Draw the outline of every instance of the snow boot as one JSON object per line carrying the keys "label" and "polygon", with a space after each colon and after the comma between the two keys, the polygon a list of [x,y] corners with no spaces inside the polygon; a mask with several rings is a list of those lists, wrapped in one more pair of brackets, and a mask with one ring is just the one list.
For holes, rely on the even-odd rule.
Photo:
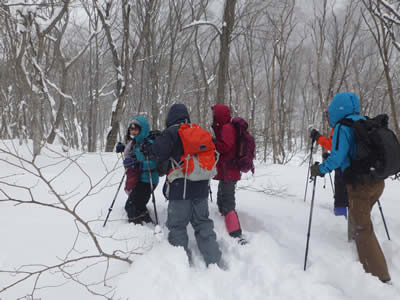
{"label": "snow boot", "polygon": [[237,214],[234,210],[230,210],[225,216],[225,224],[228,232],[230,236],[236,238],[240,238],[242,234],[242,232]]}

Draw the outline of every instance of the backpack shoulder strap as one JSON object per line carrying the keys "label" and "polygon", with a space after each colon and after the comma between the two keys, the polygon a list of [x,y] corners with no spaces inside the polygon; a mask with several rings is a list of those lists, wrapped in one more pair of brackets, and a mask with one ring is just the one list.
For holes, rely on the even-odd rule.
{"label": "backpack shoulder strap", "polygon": [[347,127],[352,127],[354,123],[354,120],[346,118],[344,118],[338,121],[338,123],[342,125],[349,126]]}
{"label": "backpack shoulder strap", "polygon": [[339,138],[340,130],[342,125],[349,127],[353,127],[354,121],[355,120],[344,118],[338,121],[339,124],[337,136],[336,145],[335,149],[338,150],[339,144]]}

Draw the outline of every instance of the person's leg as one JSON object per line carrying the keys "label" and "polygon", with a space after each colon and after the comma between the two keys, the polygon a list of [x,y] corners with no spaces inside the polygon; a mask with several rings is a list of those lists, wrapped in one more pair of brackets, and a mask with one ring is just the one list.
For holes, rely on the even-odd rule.
{"label": "person's leg", "polygon": [[168,240],[171,245],[176,246],[182,246],[187,252],[190,260],[190,252],[188,248],[188,244],[187,225],[189,224],[192,213],[192,204],[190,200],[170,200],[168,204],[167,229],[169,229]]}
{"label": "person's leg", "polygon": [[220,180],[218,185],[217,200],[217,206],[218,204],[219,211],[222,215],[226,215],[229,211],[234,210],[236,205],[235,200],[235,191],[236,181],[229,180],[225,181],[224,180]]}
{"label": "person's leg", "polygon": [[206,197],[205,199],[197,199],[192,201],[193,206],[191,218],[191,223],[194,229],[195,236],[197,244],[204,259],[207,265],[214,263],[219,263],[221,256],[221,252],[219,248],[218,244],[216,240],[216,235],[214,231],[214,226],[213,222],[209,217],[208,201]]}
{"label": "person's leg", "polygon": [[225,218],[225,223],[228,233],[233,237],[241,237],[242,232],[238,216],[235,210],[235,193],[236,181],[229,180],[225,182],[221,180],[218,185],[217,204],[220,212]]}
{"label": "person's leg", "polygon": [[149,214],[149,212],[146,206],[151,196],[151,187],[150,183],[143,182],[139,182],[135,188],[136,192],[135,201],[136,211],[136,217],[140,219],[140,222],[150,223],[154,223]]}
{"label": "person's leg", "polygon": [[125,211],[127,212],[128,218],[128,222],[134,222],[134,219],[136,215],[136,208],[134,203],[135,195],[135,190],[132,190],[125,204]]}
{"label": "person's leg", "polygon": [[336,169],[334,178],[335,192],[334,199],[335,197],[334,206],[335,207],[348,207],[348,203],[346,185],[343,179],[342,173],[340,169]]}
{"label": "person's leg", "polygon": [[382,193],[384,188],[384,180],[366,184],[358,184],[355,186],[347,185],[347,189],[349,198],[350,206],[349,212],[352,225],[354,240],[355,238],[359,258],[366,272],[376,276],[382,281],[390,281],[390,276],[388,270],[386,261],[373,229],[373,227],[370,216],[371,209]]}
{"label": "person's leg", "polygon": [[150,198],[151,192],[151,188],[149,183],[143,182],[138,182],[135,189],[136,190],[135,201],[135,205],[138,212],[142,213],[146,211],[147,211],[146,205],[148,202]]}

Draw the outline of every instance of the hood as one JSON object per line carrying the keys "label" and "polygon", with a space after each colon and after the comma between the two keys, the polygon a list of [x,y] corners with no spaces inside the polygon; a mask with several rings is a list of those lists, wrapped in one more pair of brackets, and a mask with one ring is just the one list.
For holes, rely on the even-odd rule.
{"label": "hood", "polygon": [[328,108],[329,120],[329,124],[331,127],[335,127],[336,123],[340,120],[348,116],[353,115],[360,115],[360,103],[358,97],[354,93],[348,92],[344,92],[342,93],[338,93],[332,100]]}
{"label": "hood", "polygon": [[225,105],[219,104],[212,106],[212,108],[214,119],[214,125],[223,125],[231,121],[231,113],[229,107]]}
{"label": "hood", "polygon": [[138,116],[136,117],[131,119],[128,126],[128,131],[131,124],[135,123],[135,124],[139,123],[141,128],[140,133],[136,136],[135,137],[136,142],[139,143],[143,142],[143,140],[147,137],[148,137],[150,131],[150,127],[148,122],[146,118],[142,116]]}
{"label": "hood", "polygon": [[190,123],[190,119],[188,111],[185,105],[183,104],[173,104],[170,109],[167,116],[166,122],[166,126],[167,128],[173,125],[177,124],[186,123],[184,122]]}

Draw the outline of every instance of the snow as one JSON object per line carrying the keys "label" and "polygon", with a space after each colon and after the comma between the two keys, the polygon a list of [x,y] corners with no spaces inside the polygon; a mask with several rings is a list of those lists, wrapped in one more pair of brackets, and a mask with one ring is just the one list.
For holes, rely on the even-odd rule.
{"label": "snow", "polygon": [[117,98],[113,101],[112,106],[112,111],[113,113],[116,112],[117,107],[119,99]]}
{"label": "snow", "polygon": [[195,26],[206,25],[210,25],[221,35],[222,33],[219,27],[215,23],[203,20],[196,20],[198,21],[194,21],[183,27],[182,30]]}
{"label": "snow", "polygon": [[[213,202],[209,202],[210,216],[214,221],[218,242],[229,267],[226,272],[213,265],[206,269],[195,242],[193,232],[189,225],[190,247],[193,251],[194,267],[189,267],[186,255],[182,248],[171,247],[166,239],[168,231],[165,226],[167,207],[159,186],[155,193],[158,214],[163,232],[159,235],[154,235],[153,227],[127,224],[124,209],[126,194],[120,190],[106,228],[101,227],[123,174],[119,156],[114,153],[81,153],[70,150],[67,156],[78,161],[80,169],[74,164],[52,182],[57,192],[68,200],[67,204],[73,206],[84,196],[88,189],[108,173],[106,180],[102,181],[78,206],[77,213],[86,220],[92,220],[91,225],[105,251],[133,251],[138,254],[129,256],[134,262],[130,265],[124,262],[110,261],[108,288],[103,285],[104,265],[97,265],[82,272],[80,279],[89,282],[101,282],[91,287],[100,292],[109,292],[110,299],[189,299],[193,300],[216,299],[327,299],[331,300],[358,299],[369,300],[400,299],[400,238],[399,198],[400,188],[398,181],[386,180],[386,187],[381,202],[392,241],[388,241],[377,205],[373,208],[372,218],[376,234],[385,255],[394,285],[383,284],[377,278],[365,273],[358,259],[354,243],[347,242],[347,224],[345,218],[333,216],[333,200],[329,177],[317,180],[307,270],[303,271],[304,255],[312,189],[309,184],[307,202],[303,201],[307,168],[299,163],[305,158],[297,155],[287,166],[257,163],[255,176],[247,175],[238,183],[237,196],[237,209],[243,230],[250,244],[239,246],[226,232],[224,222],[216,207],[217,182],[212,181]],[[67,254],[75,240],[77,229],[71,216],[61,211],[54,209],[25,204],[16,206],[0,201],[0,270],[14,269],[23,264],[54,264]],[[17,198],[29,199],[27,193],[4,184],[8,182],[31,187],[35,197],[48,203],[56,203],[55,198],[48,188],[27,172],[7,164],[5,160],[19,164],[10,154],[5,155],[1,150],[8,149],[26,158],[30,157],[29,148],[25,145],[19,146],[17,141],[0,141],[0,188]],[[66,285],[38,290],[33,299],[105,299],[90,293],[83,287],[70,281]],[[36,164],[47,167],[41,170],[47,179],[53,178],[68,165],[68,161],[54,152],[63,153],[60,144],[44,149]],[[94,246],[86,234],[80,234],[74,256],[95,254]],[[0,299],[15,299],[30,293],[27,283],[0,294]],[[39,286],[58,285],[66,281],[61,275],[53,272],[42,277]],[[0,272],[0,289],[13,278]],[[92,261],[81,262],[80,266],[90,265]],[[147,206],[153,212],[151,200]],[[82,174],[82,170],[89,176],[90,180]],[[0,200],[5,197],[0,191]],[[71,270],[79,267],[70,265]]]}

